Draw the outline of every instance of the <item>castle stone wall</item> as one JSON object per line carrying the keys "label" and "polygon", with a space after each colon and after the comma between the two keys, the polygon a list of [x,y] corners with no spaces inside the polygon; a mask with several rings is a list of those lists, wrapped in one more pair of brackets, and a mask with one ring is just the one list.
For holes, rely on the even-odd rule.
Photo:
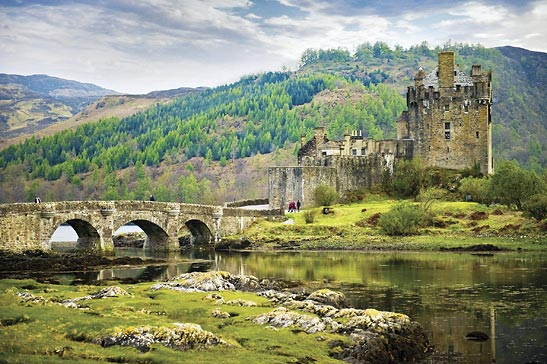
{"label": "castle stone wall", "polygon": [[318,186],[323,185],[335,187],[337,191],[342,197],[348,192],[372,187],[381,184],[385,177],[393,172],[393,167],[396,157],[392,154],[382,155],[377,153],[364,157],[355,158],[344,156],[317,158],[306,157],[302,158],[303,166],[283,167],[272,167],[268,169],[269,196],[270,208],[287,208],[288,202],[300,200],[303,207],[315,206],[314,192]]}
{"label": "castle stone wall", "polygon": [[286,210],[289,202],[300,200],[303,207],[315,206],[314,192],[317,187],[321,185],[336,186],[337,182],[336,176],[337,176],[336,168],[325,166],[294,166],[290,167],[269,167],[268,174],[269,208],[276,209]]}

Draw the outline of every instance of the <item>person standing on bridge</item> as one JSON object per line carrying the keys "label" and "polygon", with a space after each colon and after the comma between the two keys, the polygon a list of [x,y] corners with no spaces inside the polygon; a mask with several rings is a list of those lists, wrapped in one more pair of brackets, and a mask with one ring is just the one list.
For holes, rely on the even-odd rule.
{"label": "person standing on bridge", "polygon": [[35,203],[41,203],[41,200],[37,195],[34,200]]}
{"label": "person standing on bridge", "polygon": [[150,201],[155,201],[155,199],[153,195],[150,195]]}

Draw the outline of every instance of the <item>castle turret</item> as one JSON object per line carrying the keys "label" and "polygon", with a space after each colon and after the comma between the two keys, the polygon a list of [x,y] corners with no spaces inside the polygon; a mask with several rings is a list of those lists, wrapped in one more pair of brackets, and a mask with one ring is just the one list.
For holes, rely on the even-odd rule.
{"label": "castle turret", "polygon": [[407,98],[408,112],[402,114],[397,123],[397,137],[413,139],[413,154],[420,157],[426,165],[450,169],[463,169],[478,166],[484,175],[493,173],[493,166],[491,149],[491,117],[490,108],[492,97],[491,72],[483,72],[480,65],[473,65],[470,74],[466,75],[455,65],[454,51],[439,52],[437,69],[427,75],[420,69],[414,78],[415,86],[408,87]]}

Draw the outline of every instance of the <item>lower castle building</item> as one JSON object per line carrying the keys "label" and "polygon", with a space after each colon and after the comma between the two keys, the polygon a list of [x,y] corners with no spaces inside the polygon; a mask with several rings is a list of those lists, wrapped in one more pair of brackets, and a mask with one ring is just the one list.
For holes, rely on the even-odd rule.
{"label": "lower castle building", "polygon": [[269,202],[271,208],[285,208],[290,200],[300,200],[304,206],[314,205],[314,191],[320,185],[333,186],[341,194],[378,185],[392,174],[398,160],[420,157],[426,166],[458,170],[476,167],[485,175],[493,173],[491,125],[491,108],[492,100],[491,71],[483,72],[480,65],[473,65],[469,76],[462,72],[454,62],[454,52],[447,51],[439,54],[437,68],[427,75],[420,67],[415,77],[415,85],[407,88],[407,108],[397,121],[397,139],[377,141],[364,137],[361,132],[346,132],[343,140],[332,141],[326,136],[324,127],[316,128],[314,136],[309,142],[302,137],[297,166],[287,167],[270,167],[268,171],[269,185]]}

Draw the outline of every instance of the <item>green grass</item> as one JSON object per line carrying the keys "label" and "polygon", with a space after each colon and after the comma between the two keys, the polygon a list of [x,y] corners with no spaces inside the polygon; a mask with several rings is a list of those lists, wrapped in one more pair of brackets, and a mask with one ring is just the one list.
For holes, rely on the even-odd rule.
{"label": "green grass", "polygon": [[[419,235],[400,237],[388,236],[375,224],[370,220],[375,214],[388,212],[399,200],[376,195],[372,195],[362,202],[345,205],[336,205],[330,209],[332,213],[325,215],[320,207],[308,209],[316,212],[314,223],[306,223],[304,213],[290,213],[285,216],[293,220],[295,224],[287,224],[271,221],[261,221],[244,232],[245,236],[255,243],[257,249],[342,249],[407,250],[438,250],[442,248],[465,247],[480,244],[492,244],[502,249],[547,250],[547,232],[542,224],[524,217],[521,212],[509,209],[503,206],[486,206],[479,203],[438,201],[433,204],[432,209],[435,225],[420,228]],[[473,216],[482,213],[487,213],[486,219],[477,219]]]}
{"label": "green grass", "polygon": [[[251,322],[250,318],[273,309],[268,301],[252,293],[234,292],[219,292],[226,301],[239,298],[256,302],[257,307],[246,307],[219,305],[204,299],[207,293],[182,293],[165,289],[154,291],[150,289],[152,283],[129,285],[119,285],[129,292],[131,296],[81,301],[86,310],[66,308],[54,302],[69,297],[79,297],[96,292],[101,287],[89,286],[72,286],[40,284],[30,280],[0,280],[0,362],[19,363],[45,363],[58,362],[75,363],[121,362],[128,363],[179,363],[183,362],[202,363],[220,362],[225,363],[295,363],[311,358],[319,363],[337,362],[328,356],[328,341],[332,339],[347,340],[342,336],[325,333],[310,335],[288,329],[273,330]],[[150,326],[172,326],[175,322],[200,324],[202,328],[215,334],[230,344],[202,351],[181,351],[154,344],[149,352],[143,353],[132,347],[113,346],[106,348],[92,342],[96,338],[131,327]],[[48,302],[35,303],[23,302],[15,292],[27,292],[46,298]],[[227,319],[214,318],[211,313],[216,307],[233,315]]]}

